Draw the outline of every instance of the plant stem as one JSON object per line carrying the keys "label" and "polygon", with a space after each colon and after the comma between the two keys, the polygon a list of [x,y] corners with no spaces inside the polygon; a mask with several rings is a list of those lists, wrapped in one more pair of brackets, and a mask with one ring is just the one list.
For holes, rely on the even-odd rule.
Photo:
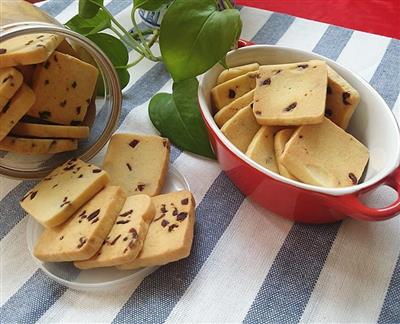
{"label": "plant stem", "polygon": [[137,24],[135,17],[136,9],[138,9],[134,6],[132,9],[131,14],[131,20],[136,31],[143,46],[145,51],[150,55],[153,56],[151,51],[138,25]]}
{"label": "plant stem", "polygon": [[223,0],[224,6],[229,9],[234,9],[234,7],[231,2],[231,0]]}
{"label": "plant stem", "polygon": [[[149,29],[151,28],[148,29],[140,30],[143,36],[144,36],[148,35],[153,34],[156,29]],[[137,40],[138,36],[138,32],[137,31],[133,32],[133,30],[131,33],[133,37]]]}
{"label": "plant stem", "polygon": [[135,60],[130,63],[126,64],[128,65],[122,66],[117,66],[114,68],[119,69],[127,69],[131,67],[132,67],[140,62],[145,56],[142,55],[140,56]]}
{"label": "plant stem", "polygon": [[148,55],[145,51],[145,50],[138,41],[136,41],[128,31],[117,21],[104,5],[95,2],[91,0],[88,0],[92,3],[97,5],[98,6],[106,12],[110,19],[120,30],[126,38],[130,41],[133,48],[135,50],[140,54],[145,56],[148,57]]}

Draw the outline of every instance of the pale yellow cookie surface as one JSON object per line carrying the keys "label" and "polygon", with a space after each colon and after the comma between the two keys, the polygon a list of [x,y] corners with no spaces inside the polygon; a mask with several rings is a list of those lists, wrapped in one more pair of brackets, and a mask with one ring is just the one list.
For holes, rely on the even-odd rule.
{"label": "pale yellow cookie surface", "polygon": [[247,106],[238,112],[228,121],[224,125],[221,129],[222,132],[232,144],[236,146],[240,151],[245,152],[247,149],[253,138],[261,126],[257,122],[252,111],[251,106]]}
{"label": "pale yellow cookie surface", "polygon": [[266,125],[282,126],[291,125],[314,124],[320,123],[324,116],[326,96],[327,78],[327,68],[325,62],[321,61],[311,61],[298,63],[277,65],[260,66],[254,97],[254,113],[259,124]]}
{"label": "pale yellow cookie surface", "polygon": [[281,157],[284,151],[286,143],[287,143],[293,134],[295,130],[294,128],[287,128],[279,131],[275,134],[274,141],[274,145],[276,161],[279,171],[280,174],[285,177],[293,180],[297,180],[298,182],[298,179],[291,174],[290,173],[284,166],[281,161]]}
{"label": "pale yellow cookie surface", "polygon": [[102,244],[112,227],[116,218],[124,203],[126,196],[124,192],[120,187],[114,186],[107,186],[83,206],[65,223],[53,228],[45,229],[36,244],[34,250],[34,256],[43,261],[52,262],[58,262],[82,260],[88,259],[92,256],[100,249]]}
{"label": "pale yellow cookie surface", "polygon": [[94,165],[88,164],[80,160],[74,159],[67,162],[53,171],[25,195],[21,200],[21,206],[25,211],[36,219],[40,223],[46,227],[53,227],[59,225],[68,219],[71,215],[96,194],[109,182],[109,177],[107,173]]}
{"label": "pale yellow cookie surface", "polygon": [[35,100],[35,96],[33,92],[29,87],[23,84],[20,88],[16,93],[6,104],[0,111],[0,141],[4,139],[11,130],[16,124],[25,114],[32,106]]}
{"label": "pale yellow cookie surface", "polygon": [[120,269],[132,269],[151,266],[161,265],[187,257],[190,253],[193,237],[195,218],[195,210],[194,212],[195,203],[191,193],[187,191],[181,191],[157,196],[152,198],[156,211],[155,217],[150,225],[142,250],[137,258],[132,262],[117,267]]}
{"label": "pale yellow cookie surface", "polygon": [[78,146],[77,140],[73,139],[61,139],[27,138],[21,137],[7,136],[2,140],[0,142],[0,150],[17,153],[29,155],[42,154],[53,154],[63,152],[76,150]]}
{"label": "pale yellow cookie surface", "polygon": [[326,105],[325,116],[330,119],[339,126],[344,129],[346,129],[354,112],[360,101],[360,96],[357,90],[350,85],[350,84],[331,68],[328,66],[328,83],[326,99]]}
{"label": "pale yellow cookie surface", "polygon": [[219,128],[220,128],[231,118],[240,110],[247,106],[252,104],[253,103],[254,95],[254,90],[251,91],[238,98],[226,106],[224,107],[215,114],[214,119]]}
{"label": "pale yellow cookie surface", "polygon": [[57,35],[41,33],[39,34],[32,34],[15,37],[0,43],[0,67],[5,67],[21,65],[27,65],[40,63],[46,61],[63,39],[63,37]]}
{"label": "pale yellow cookie surface", "polygon": [[98,75],[98,71],[95,67],[76,58],[59,52],[54,52],[45,63],[37,65],[33,78],[33,90],[37,98],[33,107],[29,110],[28,115],[56,123],[66,125],[79,125],[83,120],[95,89]]}
{"label": "pale yellow cookie surface", "polygon": [[146,195],[137,195],[128,197],[122,209],[116,219],[110,232],[104,242],[101,248],[92,258],[74,263],[75,266],[81,269],[112,266],[118,265],[134,261],[141,250],[148,231],[149,225],[153,219],[155,214],[155,207],[150,197]]}
{"label": "pale yellow cookie surface", "polygon": [[276,132],[280,130],[280,127],[270,126],[262,126],[255,135],[248,147],[246,153],[247,156],[262,166],[274,172],[279,173],[276,158],[275,160],[274,140],[274,136]]}
{"label": "pale yellow cookie surface", "polygon": [[1,68],[0,71],[0,112],[4,107],[21,86],[23,81],[23,75],[19,71],[15,69],[10,67],[11,68]]}
{"label": "pale yellow cookie surface", "polygon": [[249,64],[235,67],[232,67],[221,72],[222,73],[218,76],[217,83],[218,84],[220,84],[237,77],[252,71],[257,71],[259,67],[259,63],[253,63]]}
{"label": "pale yellow cookie surface", "polygon": [[73,126],[55,125],[39,124],[20,122],[9,132],[13,135],[33,137],[46,138],[83,138],[87,138],[89,135],[89,127],[85,126]]}
{"label": "pale yellow cookie surface", "polygon": [[168,170],[170,145],[168,139],[157,136],[149,135],[142,135],[130,133],[119,133],[113,135],[110,141],[106,155],[103,163],[103,167],[110,175],[112,184],[120,185],[127,191],[128,195],[145,194],[151,196],[158,195],[163,187]]}
{"label": "pale yellow cookie surface", "polygon": [[357,184],[362,175],[369,158],[368,149],[354,137],[346,132],[327,118],[324,118],[323,123],[316,125],[305,125],[298,128],[287,143],[281,159],[282,162],[289,172],[302,181],[309,184],[325,187],[345,187]]}
{"label": "pale yellow cookie surface", "polygon": [[225,106],[229,104],[246,93],[252,90],[256,87],[256,72],[249,72],[243,75],[242,75],[218,85],[211,90],[211,98],[215,111],[219,111]]}

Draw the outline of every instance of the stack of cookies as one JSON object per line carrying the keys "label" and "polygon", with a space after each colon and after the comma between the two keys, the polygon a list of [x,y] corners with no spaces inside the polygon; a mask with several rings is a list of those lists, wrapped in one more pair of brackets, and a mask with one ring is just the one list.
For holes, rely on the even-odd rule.
{"label": "stack of cookies", "polygon": [[34,249],[34,254],[38,259],[48,262],[58,262],[73,261],[76,267],[83,269],[101,267],[116,266],[121,269],[131,269],[165,264],[188,256],[192,245],[195,216],[194,208],[195,204],[192,194],[185,190],[160,195],[168,170],[170,147],[168,140],[157,136],[149,136],[134,134],[115,134],[109,144],[102,168],[74,159],[57,168],[24,196],[21,200],[21,207],[45,227]]}
{"label": "stack of cookies", "polygon": [[46,34],[32,34],[17,37],[0,43],[0,150],[25,154],[46,154],[63,152],[77,149],[79,139],[87,138],[89,134],[89,127],[85,120],[88,109],[95,110],[93,97],[98,75],[97,68],[79,59],[77,54],[68,42],[58,35]]}
{"label": "stack of cookies", "polygon": [[358,184],[369,159],[368,149],[353,136],[346,131],[352,116],[360,100],[359,92],[323,61],[313,60],[306,62],[261,66],[256,63],[224,70],[217,79],[217,85],[211,91],[212,104],[215,111],[214,120],[228,140],[241,151],[260,165],[287,178],[309,184],[325,187],[344,187]]}

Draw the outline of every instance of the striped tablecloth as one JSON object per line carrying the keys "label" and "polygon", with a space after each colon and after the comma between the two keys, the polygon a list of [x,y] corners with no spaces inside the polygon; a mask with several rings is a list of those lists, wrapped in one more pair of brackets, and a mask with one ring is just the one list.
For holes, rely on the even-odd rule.
{"label": "striped tablecloth", "polygon": [[[116,323],[171,322],[370,322],[400,322],[400,217],[379,223],[371,223],[348,220],[336,224],[315,226],[301,225],[279,218],[251,203],[235,188],[216,163],[173,149],[171,162],[188,180],[198,203],[196,231],[192,252],[189,258],[164,266],[139,282],[131,282],[122,288],[101,292],[78,292],[60,285],[46,277],[29,255],[26,244],[26,216],[18,205],[18,200],[34,183],[0,178],[1,322],[112,322]],[[240,12],[244,23],[242,38],[262,44],[278,44],[316,52],[337,61],[361,75],[381,94],[391,108],[400,116],[400,41],[392,39],[280,14],[243,7]],[[154,133],[147,112],[148,101],[155,92],[171,90],[171,81],[162,64],[143,61],[132,70],[131,84],[124,96],[122,117],[119,130]],[[48,0],[40,6],[63,23],[77,12],[77,2],[70,0]],[[107,8],[128,28],[131,0],[106,0]],[[369,197],[373,204],[386,204],[394,197],[391,191],[382,189]],[[102,153],[94,161],[100,161]]]}

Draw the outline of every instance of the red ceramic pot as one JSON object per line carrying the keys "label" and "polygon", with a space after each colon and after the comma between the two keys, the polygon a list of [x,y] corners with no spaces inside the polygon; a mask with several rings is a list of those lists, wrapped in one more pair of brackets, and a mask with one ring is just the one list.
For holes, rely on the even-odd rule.
{"label": "red ceramic pot", "polygon": [[[285,47],[265,45],[256,45],[238,49],[229,53],[227,57],[228,66],[236,66],[256,62],[263,64],[276,64],[297,62],[318,59],[325,61],[359,91],[361,98],[359,106],[353,116],[348,131],[369,148],[370,158],[365,175],[365,179],[358,185],[342,188],[327,188],[310,185],[291,180],[274,173],[252,161],[243,153],[230,143],[214,122],[210,99],[210,89],[215,86],[217,77],[222,70],[221,66],[217,65],[205,74],[200,82],[199,93],[199,101],[202,115],[207,127],[211,143],[220,165],[236,186],[248,197],[265,208],[281,216],[298,222],[309,223],[321,223],[334,222],[349,217],[361,220],[375,221],[388,219],[400,213],[400,170],[399,166],[400,156],[400,136],[399,129],[393,114],[379,94],[364,80],[346,68],[327,58],[313,53]],[[363,204],[360,199],[360,195],[384,184],[389,185],[397,191],[398,196],[395,202],[384,208],[371,208]]]}

